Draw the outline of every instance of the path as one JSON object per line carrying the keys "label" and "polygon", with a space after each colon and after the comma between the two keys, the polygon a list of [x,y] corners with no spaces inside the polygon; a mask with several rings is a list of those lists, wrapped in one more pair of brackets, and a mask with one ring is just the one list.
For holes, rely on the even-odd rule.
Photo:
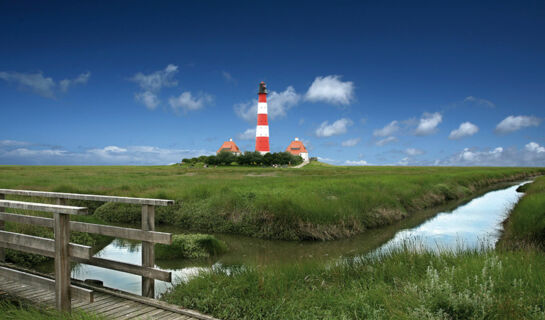
{"label": "path", "polygon": [[310,163],[310,161],[308,160],[304,160],[302,163],[296,166],[291,167],[294,168],[301,168],[306,165]]}

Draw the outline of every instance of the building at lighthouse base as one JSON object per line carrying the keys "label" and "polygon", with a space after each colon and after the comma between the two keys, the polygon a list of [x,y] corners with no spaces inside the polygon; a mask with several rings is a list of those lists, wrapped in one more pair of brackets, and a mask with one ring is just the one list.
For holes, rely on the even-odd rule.
{"label": "building at lighthouse base", "polygon": [[296,137],[290,144],[287,148],[286,151],[294,155],[298,155],[302,157],[304,161],[309,161],[309,155],[307,150],[302,142]]}

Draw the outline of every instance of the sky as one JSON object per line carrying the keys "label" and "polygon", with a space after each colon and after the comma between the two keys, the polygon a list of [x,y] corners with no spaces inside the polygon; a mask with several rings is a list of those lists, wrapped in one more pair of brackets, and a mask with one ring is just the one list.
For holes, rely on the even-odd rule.
{"label": "sky", "polygon": [[254,151],[258,82],[267,82],[271,152],[283,152],[296,136],[304,142],[312,158],[339,165],[545,166],[545,2],[541,1],[431,1],[427,2],[357,1],[191,1],[66,1],[0,1],[0,164],[45,165],[160,165],[178,162],[183,158],[213,154],[230,137],[245,151]]}

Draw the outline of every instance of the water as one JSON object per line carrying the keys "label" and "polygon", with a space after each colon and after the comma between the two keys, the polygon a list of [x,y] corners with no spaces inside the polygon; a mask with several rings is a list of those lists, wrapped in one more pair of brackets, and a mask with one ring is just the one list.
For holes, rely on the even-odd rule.
{"label": "water", "polygon": [[[284,264],[305,261],[326,262],[348,257],[356,257],[372,252],[391,249],[415,238],[424,247],[434,249],[453,249],[462,245],[466,248],[473,248],[485,246],[493,246],[498,238],[501,230],[501,224],[509,211],[523,194],[515,191],[522,183],[499,190],[489,192],[457,207],[453,210],[447,207],[437,215],[437,210],[421,212],[390,226],[368,231],[361,235],[348,239],[323,242],[300,242],[263,240],[240,236],[219,234],[215,236],[229,245],[229,252],[221,256],[202,260],[181,260],[156,261],[157,267],[172,272],[173,283],[179,283],[206,269],[236,264],[257,265]],[[72,277],[78,279],[98,279],[103,281],[105,286],[139,294],[141,293],[141,277],[134,275],[79,263],[72,271]],[[141,244],[116,239],[97,253],[99,257],[135,264],[141,264]],[[155,284],[157,297],[173,284],[157,280]],[[170,227],[159,230],[182,234],[180,229]]]}

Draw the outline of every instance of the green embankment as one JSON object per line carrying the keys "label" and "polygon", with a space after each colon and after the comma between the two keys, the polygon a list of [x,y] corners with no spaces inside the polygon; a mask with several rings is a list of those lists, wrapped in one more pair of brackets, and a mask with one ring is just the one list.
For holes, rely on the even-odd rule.
{"label": "green embankment", "polygon": [[545,254],[543,250],[545,243],[545,177],[541,177],[527,188],[527,193],[513,209],[505,225],[505,231],[497,249],[450,252],[416,252],[408,247],[376,257],[330,266],[306,263],[292,266],[236,267],[227,270],[217,269],[199,275],[185,284],[178,285],[162,297],[166,301],[201,311],[223,319],[545,319]]}
{"label": "green embankment", "polygon": [[535,246],[543,250],[545,243],[545,177],[541,177],[536,179],[533,183],[525,185],[522,189],[525,193],[524,197],[515,205],[504,225],[504,231],[499,243],[501,247],[514,248],[521,246]]}
{"label": "green embankment", "polygon": [[218,269],[198,276],[187,283],[179,285],[162,297],[167,302],[198,310],[222,319],[544,319],[545,297],[542,292],[545,285],[545,254],[536,251],[498,252],[464,252],[456,255],[446,252],[439,254],[430,252],[419,253],[406,249],[373,259],[334,266],[306,264],[278,267],[234,267],[228,271]]}
{"label": "green embankment", "polygon": [[[185,168],[178,166],[150,167],[40,167],[0,166],[0,187],[56,191],[174,199],[178,201],[175,206],[157,209],[157,223],[181,226],[190,230],[209,233],[218,232],[241,234],[261,238],[296,240],[309,239],[327,240],[348,237],[368,229],[390,224],[416,211],[434,207],[447,201],[469,197],[477,191],[503,182],[522,179],[529,176],[545,173],[544,168],[486,168],[420,167],[338,167],[312,163],[301,169],[251,168],[247,167],[207,168]],[[103,214],[96,214],[108,222],[139,222],[139,207],[131,209],[120,205],[111,210],[103,210]]]}

